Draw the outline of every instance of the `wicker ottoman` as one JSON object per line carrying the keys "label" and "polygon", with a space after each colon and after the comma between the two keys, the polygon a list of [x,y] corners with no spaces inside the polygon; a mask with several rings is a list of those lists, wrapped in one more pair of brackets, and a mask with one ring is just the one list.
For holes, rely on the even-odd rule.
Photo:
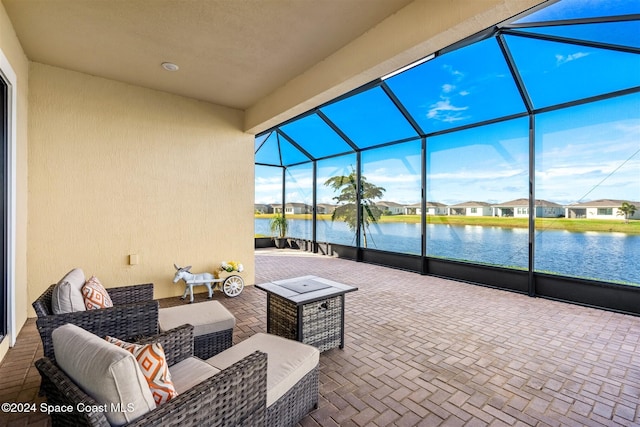
{"label": "wicker ottoman", "polygon": [[219,370],[223,370],[255,351],[259,351],[267,354],[267,392],[266,399],[267,413],[266,427],[281,427],[294,426],[318,405],[319,382],[318,369],[320,352],[316,347],[274,335],[262,333],[258,333],[205,361]]}
{"label": "wicker ottoman", "polygon": [[160,309],[158,315],[159,328],[161,332],[166,331],[185,324],[191,324],[194,328],[194,355],[204,360],[209,358],[232,346],[233,330],[235,323],[235,317],[219,301],[209,301],[200,303],[164,308]]}

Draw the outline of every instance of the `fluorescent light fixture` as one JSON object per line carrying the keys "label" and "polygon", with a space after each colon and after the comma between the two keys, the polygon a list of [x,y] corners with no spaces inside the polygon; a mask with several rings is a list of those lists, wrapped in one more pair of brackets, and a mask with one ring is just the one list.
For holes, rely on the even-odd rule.
{"label": "fluorescent light fixture", "polygon": [[435,58],[435,54],[431,54],[426,57],[416,61],[410,64],[390,73],[386,75],[380,79],[385,80],[401,73],[428,61],[434,58]]}

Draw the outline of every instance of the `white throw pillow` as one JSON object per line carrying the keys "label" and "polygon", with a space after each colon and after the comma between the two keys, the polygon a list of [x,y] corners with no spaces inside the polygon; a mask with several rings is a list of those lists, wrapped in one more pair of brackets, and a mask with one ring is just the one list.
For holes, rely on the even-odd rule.
{"label": "white throw pillow", "polygon": [[83,271],[79,268],[75,268],[68,273],[58,282],[53,291],[51,304],[53,313],[58,314],[82,311],[86,311],[84,300],[81,290],[85,283],[85,276]]}
{"label": "white throw pillow", "polygon": [[96,400],[99,405],[107,405],[108,409],[118,407],[123,408],[123,412],[104,412],[111,425],[123,425],[136,419],[156,408],[153,396],[133,354],[122,348],[109,343],[103,339],[73,324],[66,324],[53,331],[52,336],[56,361],[59,366],[79,387]]}

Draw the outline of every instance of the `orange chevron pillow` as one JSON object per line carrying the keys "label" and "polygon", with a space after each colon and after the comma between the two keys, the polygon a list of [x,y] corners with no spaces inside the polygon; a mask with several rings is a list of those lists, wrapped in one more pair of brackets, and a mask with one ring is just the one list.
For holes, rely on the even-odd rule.
{"label": "orange chevron pillow", "polygon": [[87,310],[113,307],[113,303],[108,293],[99,280],[94,276],[87,280],[81,290],[84,300],[85,306]]}
{"label": "orange chevron pillow", "polygon": [[108,336],[105,339],[109,342],[125,349],[133,354],[136,359],[141,370],[146,379],[155,402],[157,406],[166,402],[178,395],[173,384],[166,360],[164,351],[160,343],[155,343],[143,345],[128,343],[112,337]]}

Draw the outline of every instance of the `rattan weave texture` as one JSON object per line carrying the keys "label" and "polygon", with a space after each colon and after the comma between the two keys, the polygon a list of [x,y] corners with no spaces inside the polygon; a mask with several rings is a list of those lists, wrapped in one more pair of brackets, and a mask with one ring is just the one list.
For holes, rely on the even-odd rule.
{"label": "rattan weave texture", "polygon": [[342,318],[343,296],[337,296],[305,304],[301,306],[302,326],[300,331],[298,324],[298,307],[293,303],[277,295],[270,294],[269,332],[283,337],[300,341],[317,347],[321,352],[341,345]]}
{"label": "rattan weave texture", "polygon": [[205,360],[231,347],[233,338],[233,328],[207,334],[194,337],[194,355],[201,359]]}
{"label": "rattan weave texture", "polygon": [[[252,427],[264,425],[266,420],[266,371],[267,357],[265,353],[255,352],[233,365],[155,409],[127,426],[240,426]],[[95,400],[82,391],[54,362],[45,357],[35,362],[42,378],[42,388],[50,405],[71,405],[76,408],[80,402],[86,405],[99,405]],[[162,341],[169,366],[192,355],[193,326],[185,325],[143,341],[147,342],[157,340]],[[82,412],[62,413],[52,413],[53,426],[110,426],[103,412]]]}
{"label": "rattan weave texture", "polygon": [[158,302],[153,299],[153,284],[143,284],[124,287],[107,289],[115,306],[109,308],[61,314],[54,314],[51,307],[51,298],[55,285],[51,285],[32,305],[38,316],[36,324],[43,343],[44,355],[55,361],[51,333],[57,328],[67,323],[72,323],[90,332],[102,337],[109,335],[121,339],[130,341],[136,337],[149,336],[158,334]]}
{"label": "rattan weave texture", "polygon": [[267,408],[267,418],[266,425],[270,427],[283,427],[294,426],[310,412],[318,407],[319,381],[318,366],[306,375],[297,383],[283,396]]}

